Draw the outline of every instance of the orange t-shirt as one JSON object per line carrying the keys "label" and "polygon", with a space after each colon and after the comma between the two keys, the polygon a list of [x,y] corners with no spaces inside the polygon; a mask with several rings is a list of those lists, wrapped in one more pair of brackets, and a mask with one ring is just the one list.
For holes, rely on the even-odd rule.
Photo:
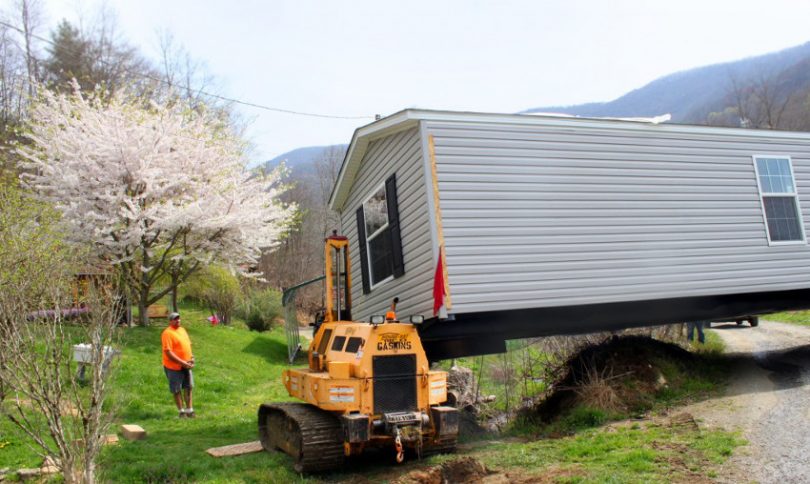
{"label": "orange t-shirt", "polygon": [[181,370],[183,367],[179,364],[171,360],[166,353],[167,349],[172,351],[177,357],[185,361],[191,360],[192,355],[190,339],[184,327],[179,327],[175,329],[170,326],[163,331],[161,337],[162,345],[163,365],[167,368],[173,370]]}

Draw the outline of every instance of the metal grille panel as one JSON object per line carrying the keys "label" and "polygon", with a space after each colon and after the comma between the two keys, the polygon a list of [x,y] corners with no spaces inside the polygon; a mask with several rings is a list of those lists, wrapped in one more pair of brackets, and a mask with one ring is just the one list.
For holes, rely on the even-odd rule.
{"label": "metal grille panel", "polygon": [[300,326],[297,316],[299,305],[297,299],[298,291],[307,288],[309,285],[317,283],[323,280],[325,276],[321,276],[316,278],[302,283],[284,290],[282,297],[282,303],[284,310],[286,333],[288,345],[288,357],[289,363],[293,363],[297,355],[301,349],[300,338]]}
{"label": "metal grille panel", "polygon": [[373,356],[374,404],[374,414],[380,414],[392,412],[413,411],[417,410],[416,385],[416,355]]}

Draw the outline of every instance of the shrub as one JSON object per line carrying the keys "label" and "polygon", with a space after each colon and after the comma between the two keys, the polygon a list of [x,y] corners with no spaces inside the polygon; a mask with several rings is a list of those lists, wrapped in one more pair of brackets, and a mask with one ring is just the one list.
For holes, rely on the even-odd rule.
{"label": "shrub", "polygon": [[244,319],[250,330],[262,332],[270,330],[276,320],[282,316],[283,312],[281,300],[281,293],[275,289],[250,289],[247,293],[238,307],[236,313],[238,316]]}
{"label": "shrub", "polygon": [[213,313],[217,314],[224,324],[229,324],[234,311],[241,301],[242,293],[238,278],[224,267],[210,266],[198,272],[184,284],[184,292],[187,298],[199,301],[206,305]]}
{"label": "shrub", "polygon": [[[58,462],[64,482],[96,482],[96,468],[101,446],[97,445],[111,424],[113,414],[108,396],[108,371],[88,371],[84,383],[75,377],[77,367],[70,348],[73,343],[90,342],[89,367],[100,369],[109,352],[102,349],[116,345],[118,336],[116,309],[110,302],[117,291],[105,284],[89,288],[84,296],[89,308],[80,325],[68,325],[63,314],[74,302],[70,283],[75,280],[78,248],[64,242],[57,213],[49,206],[33,198],[13,181],[5,180],[0,175],[0,316],[0,419],[14,426],[21,435],[21,447],[29,447],[36,453]],[[0,447],[4,447],[7,439],[0,437]]]}

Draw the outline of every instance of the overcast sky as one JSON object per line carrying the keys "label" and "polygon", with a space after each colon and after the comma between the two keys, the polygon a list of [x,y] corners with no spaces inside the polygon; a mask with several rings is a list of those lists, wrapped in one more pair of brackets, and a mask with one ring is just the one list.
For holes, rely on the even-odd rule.
{"label": "overcast sky", "polygon": [[[534,107],[612,100],[663,75],[690,68],[762,54],[810,41],[810,2],[803,0],[688,0],[662,1],[620,0],[500,1],[452,0],[362,1],[250,0],[108,0],[124,37],[148,56],[156,55],[159,30],[167,30],[219,80],[218,94],[274,108],[338,116],[387,115],[408,107],[493,112],[515,112]],[[353,130],[372,119],[325,119],[279,113],[242,106],[239,112],[252,122],[248,134],[255,147],[253,161],[265,160],[297,147],[349,143]],[[76,11],[91,11],[100,0],[44,0],[49,22],[53,26],[63,17],[76,21]]]}

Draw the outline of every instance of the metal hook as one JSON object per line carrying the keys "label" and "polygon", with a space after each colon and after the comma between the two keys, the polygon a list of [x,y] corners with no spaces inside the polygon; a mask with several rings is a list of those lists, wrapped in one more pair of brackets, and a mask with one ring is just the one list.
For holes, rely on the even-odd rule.
{"label": "metal hook", "polygon": [[401,464],[404,460],[404,453],[401,441],[400,431],[398,427],[394,429],[396,433],[395,436],[395,446],[397,454],[396,455],[396,463]]}

